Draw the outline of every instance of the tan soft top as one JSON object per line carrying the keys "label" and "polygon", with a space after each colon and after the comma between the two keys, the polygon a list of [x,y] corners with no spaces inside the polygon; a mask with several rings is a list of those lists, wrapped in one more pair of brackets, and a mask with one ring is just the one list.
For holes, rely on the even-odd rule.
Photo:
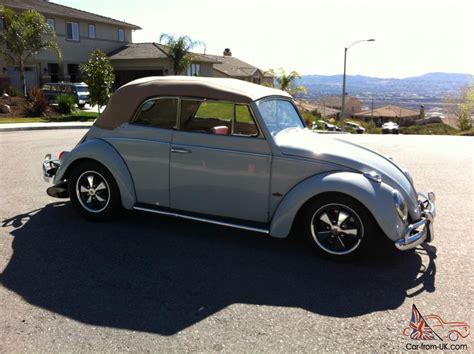
{"label": "tan soft top", "polygon": [[254,84],[245,81],[227,78],[210,78],[179,76],[165,76],[163,77],[148,77],[135,80],[119,88],[111,97],[104,112],[99,116],[94,125],[101,128],[108,129],[113,129],[129,121],[140,104],[145,100],[152,97],[161,96],[167,96],[190,97],[230,101],[228,102],[247,103],[269,96],[280,96],[291,98],[289,94],[283,91]]}

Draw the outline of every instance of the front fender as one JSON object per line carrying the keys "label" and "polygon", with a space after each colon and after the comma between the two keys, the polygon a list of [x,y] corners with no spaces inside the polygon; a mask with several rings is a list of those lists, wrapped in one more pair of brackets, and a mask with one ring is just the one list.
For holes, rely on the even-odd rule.
{"label": "front fender", "polygon": [[126,164],[119,154],[112,145],[101,139],[90,139],[77,146],[61,160],[61,164],[55,175],[54,183],[58,183],[65,179],[72,164],[77,161],[83,159],[89,159],[94,160],[104,165],[113,176],[119,189],[123,206],[127,209],[132,209],[136,202],[136,196],[133,181],[130,173]]}
{"label": "front fender", "polygon": [[393,188],[383,182],[379,183],[369,180],[360,173],[350,172],[330,172],[310,177],[301,182],[288,192],[278,206],[272,218],[270,228],[270,235],[279,238],[284,238],[288,236],[297,213],[308,200],[322,193],[335,192],[345,194],[357,200],[365,206],[371,213],[384,233],[393,241],[400,239],[403,235],[406,227],[398,215],[392,196]]}

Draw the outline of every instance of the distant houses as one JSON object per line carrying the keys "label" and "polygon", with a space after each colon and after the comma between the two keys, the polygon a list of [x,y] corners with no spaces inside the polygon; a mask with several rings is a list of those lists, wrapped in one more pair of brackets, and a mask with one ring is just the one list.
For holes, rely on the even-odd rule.
{"label": "distant houses", "polygon": [[[402,125],[410,125],[426,117],[423,104],[418,111],[394,105],[387,105],[367,110],[362,110],[362,103],[355,97],[348,96],[345,105],[346,118],[347,117],[368,121],[373,121],[377,126],[381,126],[384,122],[392,121]],[[341,101],[341,97],[335,96],[327,96],[320,98],[317,102],[299,101],[298,104],[299,109],[303,111],[311,112],[325,119],[337,119],[340,117]]]}
{"label": "distant houses", "polygon": [[410,124],[410,122],[421,119],[424,119],[424,106],[422,105],[419,111],[417,111],[394,105],[385,105],[387,106],[380,107],[373,109],[363,111],[352,115],[355,118],[361,119],[365,121],[373,121],[377,125],[381,125],[386,122],[391,121],[395,122],[401,125],[406,125]]}

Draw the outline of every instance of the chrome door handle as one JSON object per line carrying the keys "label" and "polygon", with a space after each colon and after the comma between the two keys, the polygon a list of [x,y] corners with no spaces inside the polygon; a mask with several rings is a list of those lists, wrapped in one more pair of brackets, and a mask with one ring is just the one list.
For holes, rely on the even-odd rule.
{"label": "chrome door handle", "polygon": [[191,153],[192,151],[185,149],[180,148],[176,148],[172,147],[171,150],[172,153],[177,153],[184,154]]}

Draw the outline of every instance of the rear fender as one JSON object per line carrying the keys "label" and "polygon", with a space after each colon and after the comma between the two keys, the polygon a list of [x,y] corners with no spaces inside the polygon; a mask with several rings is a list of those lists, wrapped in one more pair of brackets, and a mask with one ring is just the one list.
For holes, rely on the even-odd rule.
{"label": "rear fender", "polygon": [[76,146],[70,153],[66,154],[61,161],[61,165],[57,171],[55,177],[54,182],[59,183],[67,178],[70,171],[70,167],[81,160],[94,160],[105,166],[113,176],[119,189],[123,206],[127,209],[132,209],[136,202],[136,197],[133,180],[126,164],[114,147],[102,139],[90,139]]}

